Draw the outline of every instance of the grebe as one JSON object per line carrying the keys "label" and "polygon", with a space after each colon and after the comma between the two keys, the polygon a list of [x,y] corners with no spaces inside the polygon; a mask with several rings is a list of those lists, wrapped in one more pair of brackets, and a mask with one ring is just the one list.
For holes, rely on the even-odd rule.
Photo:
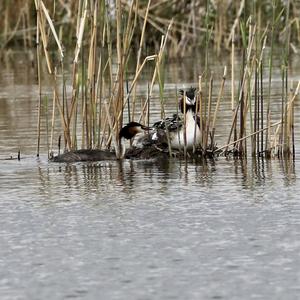
{"label": "grebe", "polygon": [[144,135],[143,133],[146,131],[148,131],[152,128],[150,128],[141,124],[137,122],[129,122],[123,127],[122,128],[119,133],[119,139],[125,138],[125,139],[129,140],[134,138],[133,143],[134,141],[134,145],[139,147],[140,146],[139,143],[141,143]]}
{"label": "grebe", "polygon": [[156,130],[152,137],[153,140],[160,141],[160,143],[168,143],[167,134],[168,130],[170,143],[172,149],[182,149],[185,145],[187,149],[192,149],[194,145],[197,146],[200,142],[201,137],[200,130],[200,120],[196,113],[196,97],[195,93],[196,89],[192,87],[185,92],[183,90],[179,90],[180,95],[182,96],[179,102],[179,109],[183,115],[181,116],[175,114],[171,117],[169,117],[164,120],[156,122],[153,126]]}
{"label": "grebe", "polygon": [[82,162],[95,161],[112,160],[116,160],[116,153],[109,150],[89,149],[80,149],[78,150],[74,150],[66,152],[50,158],[50,161],[55,162],[65,163]]}
{"label": "grebe", "polygon": [[[119,139],[122,146],[122,138],[133,141],[132,142],[132,146],[134,147],[141,148],[144,146],[150,145],[148,144],[153,142],[151,140],[151,134],[150,136],[149,131],[153,129],[151,128],[136,122],[130,122],[123,127],[122,128],[119,133]],[[147,132],[146,134],[144,133]]]}
{"label": "grebe", "polygon": [[[143,151],[143,147],[152,142],[150,136],[146,134],[140,135],[145,131],[151,129],[141,124],[136,122],[130,122],[123,127],[119,132],[119,136],[121,151],[121,158],[138,158],[143,156],[142,149]],[[113,160],[117,159],[115,151],[95,149],[81,149],[79,150],[73,150],[50,158],[50,161],[57,162],[65,162],[67,163],[83,161],[92,161]],[[133,140],[133,147],[126,150],[125,145],[123,139],[129,139]]]}
{"label": "grebe", "polygon": [[119,133],[119,141],[121,149],[121,157],[124,158],[127,151],[128,153],[129,149],[126,150],[126,145],[125,147],[124,139],[130,140],[132,141],[132,145],[131,150],[134,149],[142,149],[147,146],[151,145],[153,142],[151,136],[152,135],[148,133],[152,128],[148,127],[137,122],[129,122],[123,127],[122,128]]}
{"label": "grebe", "polygon": [[[153,128],[145,126],[139,123],[135,122],[130,122],[124,126],[120,131],[119,135],[121,151],[121,157],[128,159],[165,159],[169,157],[169,153],[164,146],[161,150],[159,142],[153,139]],[[132,142],[132,147],[125,149],[124,139],[131,140]]]}
{"label": "grebe", "polygon": [[[191,149],[194,145],[197,146],[200,142],[201,135],[200,132],[200,120],[196,113],[196,105],[195,88],[190,88],[185,92],[182,90],[179,91],[181,96],[179,103],[179,108],[182,115],[175,114],[171,117],[166,118],[165,120],[156,122],[151,128],[136,122],[130,122],[123,127],[119,133],[119,142],[121,153],[120,158],[146,159],[153,158],[163,159],[169,157],[167,146],[168,145],[167,132],[168,131],[172,149],[182,149],[186,145],[186,149]],[[96,150],[83,149],[68,152],[52,158],[51,161],[60,162],[92,161],[107,160],[113,160],[117,159],[115,151],[106,150]],[[132,146],[126,150],[124,140],[132,140]]]}

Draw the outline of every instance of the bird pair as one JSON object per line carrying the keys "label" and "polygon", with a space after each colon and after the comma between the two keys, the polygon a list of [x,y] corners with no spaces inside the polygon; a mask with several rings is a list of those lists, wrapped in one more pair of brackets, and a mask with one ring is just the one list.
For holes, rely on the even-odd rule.
{"label": "bird pair", "polygon": [[[196,113],[196,89],[192,87],[185,92],[182,90],[179,91],[181,96],[179,103],[179,109],[182,115],[176,114],[172,116],[154,123],[152,127],[148,127],[136,122],[130,122],[121,129],[119,134],[120,142],[123,139],[133,139],[133,146],[138,147],[144,147],[153,144],[164,145],[170,145],[172,149],[182,149],[185,147],[190,150],[194,145],[198,145],[200,142],[200,120]],[[142,134],[146,131],[148,132],[146,135]]]}

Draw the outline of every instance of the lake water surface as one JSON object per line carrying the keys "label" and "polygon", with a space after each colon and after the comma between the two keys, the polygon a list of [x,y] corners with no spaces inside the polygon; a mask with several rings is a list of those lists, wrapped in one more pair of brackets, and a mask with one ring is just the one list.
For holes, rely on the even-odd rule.
{"label": "lake water surface", "polygon": [[[35,158],[36,144],[36,133],[37,89],[34,70],[27,66],[26,59],[17,56],[12,66],[1,69],[0,77],[0,299],[172,299],[300,299],[300,194],[299,125],[296,126],[296,161],[237,159],[220,157],[215,160],[185,162],[176,160],[156,162],[150,161],[134,161],[61,164],[49,163],[44,144],[39,158]],[[195,81],[194,76],[189,77],[180,67],[186,87]],[[218,134],[221,141],[227,137],[229,129],[224,126]],[[3,160],[11,155],[15,157],[20,148],[21,160]],[[174,82],[171,75],[168,79],[170,90],[178,82]],[[225,121],[230,124],[230,113]],[[299,113],[296,108],[297,124]]]}

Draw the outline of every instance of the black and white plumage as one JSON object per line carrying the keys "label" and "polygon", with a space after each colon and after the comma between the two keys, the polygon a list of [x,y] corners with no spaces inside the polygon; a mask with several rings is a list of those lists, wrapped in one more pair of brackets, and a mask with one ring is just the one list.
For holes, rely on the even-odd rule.
{"label": "black and white plumage", "polygon": [[[160,146],[164,146],[168,144],[167,135],[167,130],[169,134],[172,149],[181,149],[184,145],[184,132],[186,132],[186,144],[187,148],[191,148],[194,144],[194,139],[195,129],[196,127],[196,138],[195,142],[196,146],[200,140],[199,119],[194,113],[196,111],[195,106],[195,89],[189,89],[186,93],[180,91],[181,97],[179,105],[180,111],[184,113],[183,102],[185,98],[186,104],[185,115],[174,114],[173,116],[157,122],[150,128],[139,123],[135,122],[130,122],[123,127],[122,128],[119,133],[119,140],[121,148],[121,154],[119,158],[140,158],[145,159],[154,158],[163,159],[168,157],[168,153],[164,148],[162,152]],[[108,150],[86,149],[80,149],[82,150],[71,151],[55,157],[50,161],[61,162],[91,161],[106,160],[112,160],[116,159],[116,153]],[[132,140],[132,147],[126,151],[124,140]],[[184,121],[186,124],[186,130],[184,130]]]}
{"label": "black and white plumage", "polygon": [[168,135],[169,137],[170,145],[172,149],[182,149],[186,146],[187,149],[192,149],[194,145],[197,146],[200,142],[201,135],[200,134],[200,120],[196,113],[196,88],[191,88],[186,91],[180,90],[179,92],[181,96],[179,103],[179,108],[180,112],[157,122],[150,128],[136,122],[131,122],[127,124],[121,129],[119,134],[120,144],[122,148],[123,155],[125,155],[125,147],[123,139],[132,139],[132,146],[131,150],[135,149],[135,151],[148,151],[149,149],[168,145]]}
{"label": "black and white plumage", "polygon": [[195,114],[196,110],[196,89],[192,87],[185,92],[182,90],[179,91],[181,98],[179,102],[179,109],[183,115],[176,114],[163,120],[157,122],[152,126],[157,130],[153,134],[152,139],[160,143],[167,143],[167,131],[169,134],[170,144],[172,149],[180,149],[186,146],[189,150],[195,145],[200,144],[200,121],[199,117]]}
{"label": "black and white plumage", "polygon": [[[152,138],[154,130],[139,123],[135,122],[131,122],[127,124],[120,130],[119,135],[121,150],[121,158],[138,159],[160,159],[167,158],[169,154],[167,151],[162,151],[157,146],[157,141],[153,140]],[[125,147],[124,139],[131,140],[133,146],[127,149]]]}
{"label": "black and white plumage", "polygon": [[162,120],[158,121],[153,124],[153,128],[158,129],[164,130],[168,129],[170,131],[179,130],[183,125],[183,123],[181,117],[180,118],[179,114],[173,114],[173,116],[172,117],[168,117],[164,120]]}
{"label": "black and white plumage", "polygon": [[[183,112],[184,114],[184,108],[186,112],[190,110],[191,111],[194,113],[196,112],[196,96],[195,91],[196,93],[196,88],[190,87],[185,93],[184,90],[179,90],[179,94],[181,95],[181,98],[179,102],[179,108],[182,114]],[[184,106],[184,100],[185,102],[185,109]]]}

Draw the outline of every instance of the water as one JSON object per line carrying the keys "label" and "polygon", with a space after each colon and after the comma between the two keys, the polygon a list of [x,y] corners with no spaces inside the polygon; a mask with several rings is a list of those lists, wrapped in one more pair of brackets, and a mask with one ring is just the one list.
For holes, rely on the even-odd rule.
{"label": "water", "polygon": [[[35,158],[35,125],[37,92],[34,82],[34,72],[27,68],[21,69],[24,61],[16,61],[18,68],[2,70],[0,76],[0,283],[0,300],[23,299],[298,299],[300,294],[300,208],[299,159],[294,162],[254,160],[239,160],[220,158],[214,161],[184,162],[175,160],[156,163],[151,161],[136,161],[58,164],[48,162],[44,151],[39,159]],[[20,148],[22,161],[2,159],[11,156],[15,157]],[[26,71],[28,76],[19,76]],[[297,137],[297,149],[300,144]]]}

